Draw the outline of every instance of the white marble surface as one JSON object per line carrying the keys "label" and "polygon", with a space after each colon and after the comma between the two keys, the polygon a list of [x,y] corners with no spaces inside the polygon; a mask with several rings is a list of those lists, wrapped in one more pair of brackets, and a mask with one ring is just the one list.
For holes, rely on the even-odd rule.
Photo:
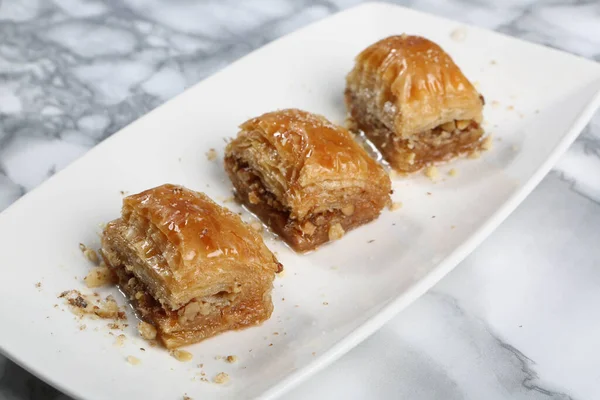
{"label": "white marble surface", "polygon": [[[430,292],[345,357],[289,394],[286,398],[370,399],[375,398],[435,399],[600,399],[600,140],[600,115],[596,117],[540,186],[483,245]],[[294,0],[206,1],[184,0],[3,0],[0,6],[0,211],[115,131],[198,81],[254,49],[290,31],[357,3],[352,0]],[[399,2],[406,6],[493,29],[600,61],[600,3],[596,0],[506,0],[416,0]],[[64,399],[68,398],[0,356],[0,399]]]}

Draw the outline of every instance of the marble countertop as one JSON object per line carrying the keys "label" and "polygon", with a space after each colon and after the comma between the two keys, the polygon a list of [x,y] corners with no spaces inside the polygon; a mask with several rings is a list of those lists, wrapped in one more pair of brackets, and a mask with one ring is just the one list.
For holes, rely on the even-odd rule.
{"label": "marble countertop", "polygon": [[[529,198],[467,259],[434,288],[361,345],[285,397],[289,399],[321,398],[336,399],[404,398],[409,399],[600,399],[600,182],[600,114],[591,123]],[[252,0],[248,1],[74,0],[5,0],[0,3],[0,211],[123,126],[241,56],[286,33],[359,2],[351,0]],[[449,0],[405,0],[400,4],[558,48],[600,61],[600,3],[596,0]],[[0,399],[69,399],[0,355]]]}

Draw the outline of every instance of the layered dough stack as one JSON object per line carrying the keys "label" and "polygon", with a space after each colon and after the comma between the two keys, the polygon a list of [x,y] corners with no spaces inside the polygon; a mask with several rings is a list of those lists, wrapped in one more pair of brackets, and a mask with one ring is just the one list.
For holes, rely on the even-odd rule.
{"label": "layered dough stack", "polygon": [[[273,309],[271,294],[273,278],[283,268],[257,232],[243,223],[239,216],[216,204],[205,195],[179,186],[167,184],[124,198],[121,217],[109,223],[103,233],[102,254],[107,265],[117,275],[120,288],[127,295],[140,318],[156,328],[158,338],[168,349],[194,343],[228,330],[239,329],[258,324],[269,318]],[[377,218],[385,205],[390,203],[391,181],[384,168],[368,154],[349,131],[328,121],[325,117],[296,109],[287,109],[264,114],[243,123],[236,138],[228,144],[225,153],[225,168],[232,182],[237,200],[296,251],[305,252],[342,237],[345,233]],[[355,66],[348,76],[345,97],[353,130],[360,130],[375,145],[392,168],[401,173],[415,172],[426,166],[479,150],[483,133],[481,129],[483,98],[439,45],[421,37],[401,35],[387,38],[368,47],[357,57]]]}

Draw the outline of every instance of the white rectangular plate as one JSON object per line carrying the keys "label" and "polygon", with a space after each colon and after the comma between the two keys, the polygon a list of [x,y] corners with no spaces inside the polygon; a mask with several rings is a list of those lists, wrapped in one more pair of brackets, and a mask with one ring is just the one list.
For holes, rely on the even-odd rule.
{"label": "white rectangular plate", "polygon": [[[0,215],[0,263],[3,275],[0,281],[0,351],[74,397],[90,399],[180,399],[186,393],[194,399],[275,397],[346,352],[432,286],[480,243],[529,193],[586,124],[599,103],[600,69],[597,64],[570,55],[392,5],[369,4],[344,12],[277,41],[240,60],[114,135]],[[341,124],[346,118],[342,98],[345,74],[352,68],[354,55],[380,38],[404,32],[425,36],[442,45],[486,97],[485,128],[494,135],[494,148],[476,160],[462,160],[440,168],[440,176],[434,183],[420,175],[394,181],[394,200],[405,204],[398,212],[384,211],[378,220],[349,233],[341,240],[308,255],[297,255],[266,233],[266,242],[286,267],[285,275],[276,279],[274,293],[275,312],[271,319],[260,327],[225,334],[188,348],[195,360],[181,364],[161,349],[149,347],[135,332],[135,318],[130,314],[124,347],[116,347],[105,321],[77,321],[56,296],[65,289],[85,289],[81,279],[90,267],[77,248],[80,241],[98,248],[100,224],[119,216],[122,190],[132,193],[170,181],[205,193],[222,203],[232,192],[222,166],[224,139],[236,135],[238,124],[250,117],[279,108],[296,107],[319,113]],[[201,369],[209,380],[223,370],[232,380],[223,386],[199,381]],[[240,361],[230,365],[214,356],[238,355]],[[219,152],[219,160],[210,162],[204,154],[212,147]],[[130,354],[142,360],[134,367],[124,360]],[[459,171],[458,177],[447,176],[450,167]],[[242,211],[233,202],[224,205]]]}

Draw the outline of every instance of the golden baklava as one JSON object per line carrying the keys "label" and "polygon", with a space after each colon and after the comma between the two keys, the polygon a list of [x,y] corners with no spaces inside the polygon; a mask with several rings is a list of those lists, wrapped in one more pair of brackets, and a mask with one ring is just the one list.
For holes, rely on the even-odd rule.
{"label": "golden baklava", "polygon": [[139,317],[156,328],[158,338],[168,349],[197,342],[224,331],[255,325],[269,318],[272,312],[271,290],[275,273],[281,270],[281,266],[263,242],[262,238],[235,214],[211,201],[206,195],[178,186],[167,184],[124,198],[121,217],[109,223],[104,230],[102,240],[102,255],[108,267],[116,273],[120,288],[130,299]]}
{"label": "golden baklava", "polygon": [[388,203],[391,186],[389,178],[384,169],[358,144],[347,130],[333,124],[321,116],[295,109],[288,109],[268,113],[243,123],[236,138],[227,145],[225,157],[225,168],[234,186],[236,198],[298,252],[311,250],[328,241],[340,238],[347,231],[377,218],[382,208]]}
{"label": "golden baklava", "polygon": [[388,37],[368,47],[357,56],[354,69],[348,74],[345,99],[350,116],[351,129],[361,131],[380,151],[387,162],[398,172],[407,173],[416,171],[426,166],[480,150],[483,135],[482,122],[483,98],[445,51],[432,41],[418,36],[401,35]]}

